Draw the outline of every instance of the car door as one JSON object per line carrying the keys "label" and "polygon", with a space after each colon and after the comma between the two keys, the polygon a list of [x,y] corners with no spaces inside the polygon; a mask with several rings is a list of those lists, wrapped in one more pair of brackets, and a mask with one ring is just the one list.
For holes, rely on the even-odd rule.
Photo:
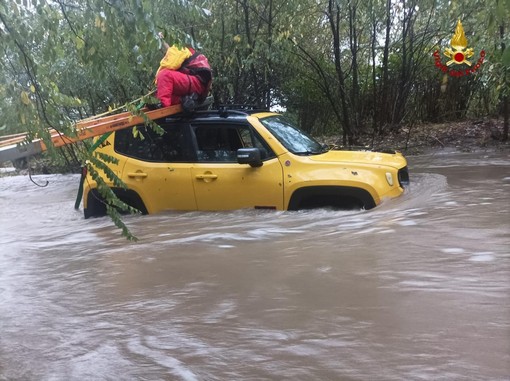
{"label": "car door", "polygon": [[122,171],[122,179],[128,187],[138,193],[150,214],[166,209],[181,210],[196,210],[197,206],[195,200],[193,185],[191,181],[191,149],[189,128],[183,124],[169,123],[161,125],[163,134],[155,132],[151,127],[139,126],[134,129],[121,130],[116,133],[115,150],[129,157]]}
{"label": "car door", "polygon": [[[283,199],[282,168],[280,163],[267,145],[248,124],[222,122],[214,123],[210,122],[206,123],[202,122],[192,125],[192,131],[196,140],[196,148],[197,162],[193,165],[191,173],[198,210],[227,210],[245,208],[260,208],[283,209]],[[249,164],[237,164],[237,148],[259,147],[262,153],[263,165],[259,167],[251,167]]]}

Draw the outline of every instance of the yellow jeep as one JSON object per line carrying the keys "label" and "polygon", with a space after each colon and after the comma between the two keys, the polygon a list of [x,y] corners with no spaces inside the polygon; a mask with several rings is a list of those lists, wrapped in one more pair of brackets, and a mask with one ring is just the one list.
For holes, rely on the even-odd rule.
{"label": "yellow jeep", "polygon": [[[293,210],[320,207],[371,209],[384,199],[400,196],[409,182],[406,159],[399,153],[386,153],[363,151],[344,151],[327,149],[307,134],[295,127],[280,114],[269,112],[222,110],[212,111],[198,111],[190,115],[179,114],[155,121],[165,132],[160,134],[142,125],[136,127],[144,138],[134,137],[133,128],[116,131],[97,150],[118,159],[118,164],[109,164],[109,168],[126,184],[127,189],[115,186],[111,181],[107,183],[120,199],[144,213],[156,213],[163,210],[229,210],[245,208],[258,208],[280,210]],[[89,174],[84,187],[84,213],[86,217],[105,215],[105,205],[97,189],[97,185]]]}

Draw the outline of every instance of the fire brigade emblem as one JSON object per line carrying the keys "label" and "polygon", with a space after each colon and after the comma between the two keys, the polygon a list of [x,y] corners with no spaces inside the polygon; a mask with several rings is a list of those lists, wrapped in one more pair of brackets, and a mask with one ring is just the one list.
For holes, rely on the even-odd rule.
{"label": "fire brigade emblem", "polygon": [[451,48],[445,48],[444,55],[451,59],[445,64],[448,66],[455,64],[459,65],[464,64],[471,66],[471,62],[466,59],[473,57],[474,53],[473,48],[467,48],[468,43],[465,34],[462,24],[459,19],[456,28],[455,33],[451,40]]}
{"label": "fire brigade emblem", "polygon": [[474,54],[473,48],[468,48],[468,44],[462,24],[459,18],[453,37],[452,37],[450,44],[450,48],[445,48],[443,54],[450,59],[444,64],[441,59],[441,54],[439,50],[436,50],[433,54],[435,62],[435,66],[439,68],[444,73],[453,77],[460,77],[475,74],[484,62],[485,56],[485,51],[481,49],[480,56],[477,61],[473,62],[469,60]]}

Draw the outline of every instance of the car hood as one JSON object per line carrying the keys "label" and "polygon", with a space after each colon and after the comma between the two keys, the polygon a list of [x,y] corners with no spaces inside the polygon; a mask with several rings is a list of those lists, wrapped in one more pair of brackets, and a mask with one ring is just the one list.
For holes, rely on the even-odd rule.
{"label": "car hood", "polygon": [[407,162],[401,153],[387,153],[367,151],[349,151],[331,150],[323,154],[311,156],[309,156],[310,160],[324,162],[339,162],[377,165],[393,167],[399,169],[407,165]]}

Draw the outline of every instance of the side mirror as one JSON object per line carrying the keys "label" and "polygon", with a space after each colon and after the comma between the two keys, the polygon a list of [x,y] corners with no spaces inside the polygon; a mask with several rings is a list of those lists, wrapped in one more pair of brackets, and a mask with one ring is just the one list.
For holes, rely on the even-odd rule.
{"label": "side mirror", "polygon": [[260,167],[264,164],[261,159],[261,150],[258,148],[242,148],[237,150],[237,162],[240,164],[248,164],[252,167]]}

